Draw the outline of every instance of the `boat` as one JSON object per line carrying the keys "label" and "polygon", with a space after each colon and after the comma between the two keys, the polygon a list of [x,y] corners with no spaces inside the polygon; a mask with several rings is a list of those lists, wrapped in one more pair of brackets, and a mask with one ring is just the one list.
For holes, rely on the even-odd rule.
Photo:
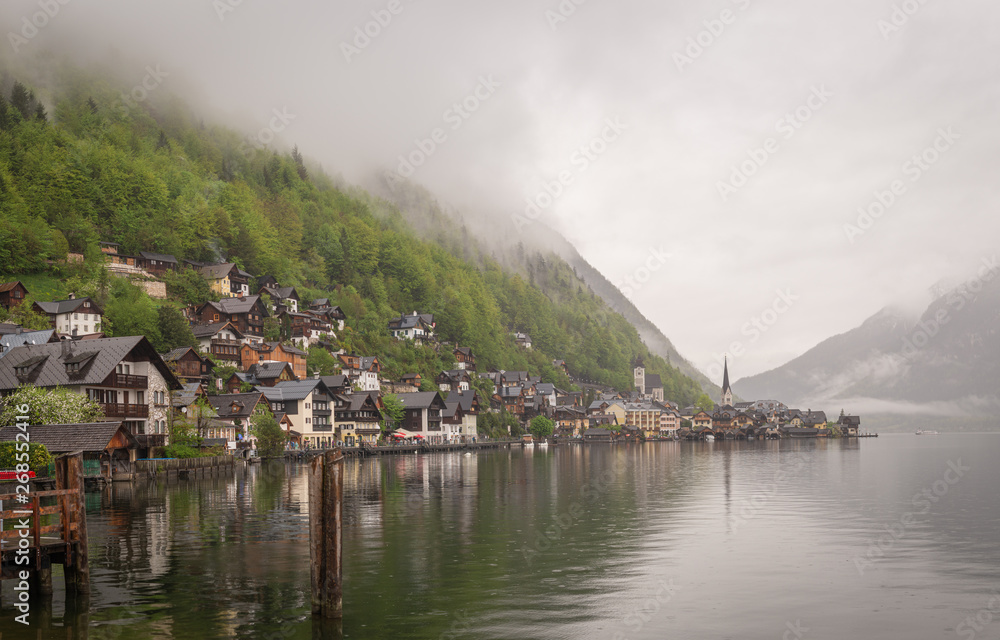
{"label": "boat", "polygon": [[715,440],[715,436],[711,434],[706,434],[705,437],[705,441],[708,442],[714,442]]}
{"label": "boat", "polygon": [[918,430],[917,432],[916,430],[916,435],[938,435],[940,434],[936,431],[932,430]]}

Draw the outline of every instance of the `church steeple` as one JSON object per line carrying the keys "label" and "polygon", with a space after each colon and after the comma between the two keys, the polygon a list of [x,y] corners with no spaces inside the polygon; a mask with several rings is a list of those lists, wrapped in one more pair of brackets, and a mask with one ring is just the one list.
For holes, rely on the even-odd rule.
{"label": "church steeple", "polygon": [[722,386],[722,405],[732,405],[733,401],[733,395],[729,380],[728,369],[728,359],[726,358],[724,365],[724,374]]}

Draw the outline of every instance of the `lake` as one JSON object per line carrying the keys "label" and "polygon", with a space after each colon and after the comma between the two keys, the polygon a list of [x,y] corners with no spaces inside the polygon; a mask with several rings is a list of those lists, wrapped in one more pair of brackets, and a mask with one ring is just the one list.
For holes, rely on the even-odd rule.
{"label": "lake", "polygon": [[601,639],[996,638],[1000,631],[1000,434],[944,434],[936,436],[892,435],[874,439],[588,445],[358,459],[345,461],[344,621],[321,629],[310,618],[307,488],[304,466],[274,463],[214,479],[115,486],[87,496],[93,590],[89,617],[65,611],[61,575],[54,575],[56,594],[48,614],[35,607],[30,634],[13,622],[12,583],[3,584],[2,638],[71,637],[113,638]]}

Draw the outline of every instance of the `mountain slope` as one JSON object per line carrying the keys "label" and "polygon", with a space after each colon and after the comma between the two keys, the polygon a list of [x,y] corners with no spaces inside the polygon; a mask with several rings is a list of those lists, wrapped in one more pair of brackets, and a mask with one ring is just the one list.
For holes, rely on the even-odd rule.
{"label": "mountain slope", "polygon": [[997,271],[984,268],[976,278],[940,296],[930,304],[918,320],[908,319],[899,313],[884,309],[853,330],[826,340],[799,357],[776,369],[736,381],[734,390],[748,398],[778,398],[797,405],[849,402],[883,413],[908,413],[918,411],[946,414],[990,415],[998,405],[997,381],[1000,377],[1000,279]]}
{"label": "mountain slope", "polygon": [[[574,376],[621,389],[632,389],[631,362],[639,356],[663,379],[670,400],[692,403],[700,392],[698,385],[643,345],[635,328],[584,286],[564,261],[527,253],[516,269],[504,265],[448,219],[432,220],[423,240],[395,205],[360,189],[339,184],[306,163],[299,153],[283,154],[250,145],[238,132],[205,124],[182,102],[159,93],[141,104],[122,104],[113,80],[64,66],[46,70],[35,99],[10,80],[0,87],[0,215],[0,250],[5,278],[39,271],[63,277],[75,267],[60,264],[69,251],[86,254],[88,266],[104,264],[96,242],[114,240],[127,255],[145,251],[174,254],[179,260],[233,261],[254,275],[274,275],[283,284],[296,286],[302,299],[327,297],[346,311],[349,328],[339,336],[341,347],[381,357],[387,377],[414,371],[431,378],[451,363],[450,351],[399,343],[390,339],[385,326],[390,318],[415,310],[435,314],[441,339],[474,349],[480,366],[529,371],[564,387],[570,383],[551,363],[564,358]],[[513,330],[531,333],[535,347],[531,352],[518,348],[510,334]],[[78,291],[88,291],[97,285],[76,273]]]}

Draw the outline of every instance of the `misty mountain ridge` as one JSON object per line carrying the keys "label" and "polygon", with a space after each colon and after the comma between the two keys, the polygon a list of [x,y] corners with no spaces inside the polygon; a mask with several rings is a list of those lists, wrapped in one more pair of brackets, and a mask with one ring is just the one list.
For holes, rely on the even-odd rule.
{"label": "misty mountain ridge", "polygon": [[984,260],[976,276],[944,292],[935,284],[937,296],[917,318],[900,308],[885,307],[854,329],[828,339],[781,367],[736,381],[733,390],[748,398],[774,397],[796,406],[844,407],[850,411],[895,415],[962,417],[993,416],[1000,405],[996,381],[1000,374],[1000,268],[995,259]]}

